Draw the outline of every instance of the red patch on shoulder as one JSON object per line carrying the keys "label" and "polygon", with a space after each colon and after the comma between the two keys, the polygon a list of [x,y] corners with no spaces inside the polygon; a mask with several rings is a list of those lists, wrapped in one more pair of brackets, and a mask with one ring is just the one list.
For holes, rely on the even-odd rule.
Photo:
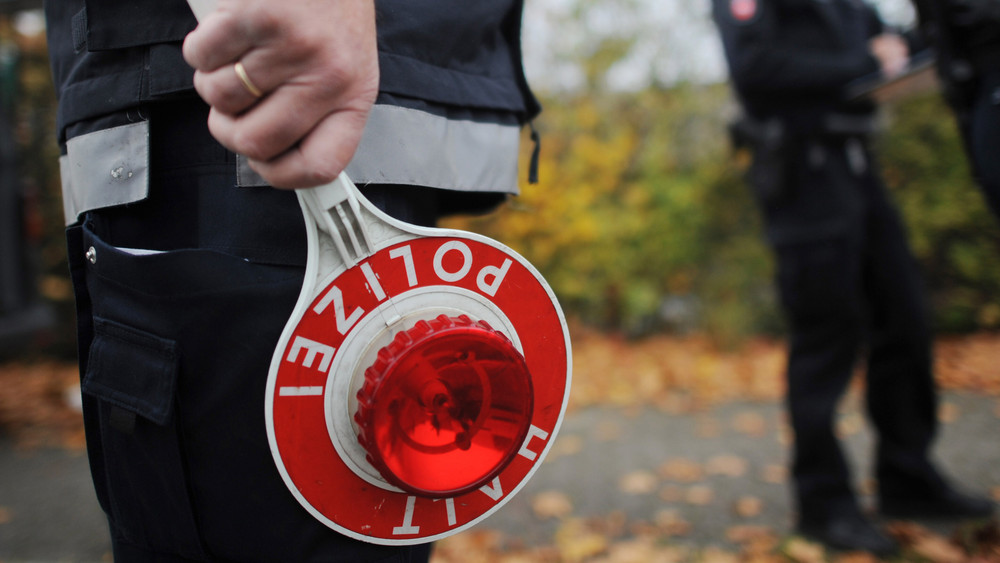
{"label": "red patch on shoulder", "polygon": [[757,12],[757,0],[730,0],[730,10],[734,19],[738,21],[745,22],[753,19]]}

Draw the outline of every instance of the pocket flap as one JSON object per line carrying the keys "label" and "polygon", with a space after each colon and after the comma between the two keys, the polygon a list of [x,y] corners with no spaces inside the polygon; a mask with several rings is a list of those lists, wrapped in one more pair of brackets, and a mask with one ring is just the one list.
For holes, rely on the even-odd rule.
{"label": "pocket flap", "polygon": [[82,385],[83,392],[129,411],[160,425],[166,424],[172,415],[174,394],[179,371],[179,359],[176,342],[111,320],[94,318],[94,338],[91,345],[87,369]]}

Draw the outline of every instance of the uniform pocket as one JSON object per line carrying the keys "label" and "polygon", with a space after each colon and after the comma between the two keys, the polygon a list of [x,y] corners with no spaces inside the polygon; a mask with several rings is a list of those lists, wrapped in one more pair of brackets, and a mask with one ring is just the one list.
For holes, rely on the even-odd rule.
{"label": "uniform pocket", "polygon": [[170,421],[178,371],[178,356],[175,342],[107,319],[94,318],[94,339],[91,346],[88,367],[82,385],[83,391],[162,427]]}
{"label": "uniform pocket", "polygon": [[169,42],[180,42],[196,25],[196,20],[185,2],[158,2],[152,10],[148,4],[137,2],[121,2],[114,0],[86,0],[86,9],[85,16],[87,47],[90,51],[111,50]]}
{"label": "uniform pocket", "polygon": [[[112,532],[120,541],[147,551],[200,560],[203,552],[232,561],[283,560],[280,556],[259,555],[279,543],[284,531],[310,516],[300,508],[277,473],[267,438],[263,409],[267,374],[274,348],[302,287],[303,268],[262,265],[231,254],[197,248],[180,250],[152,251],[114,246],[93,231],[93,216],[88,216],[73,247],[79,284],[84,289],[82,319],[92,319],[92,330],[80,333],[87,352],[83,374],[89,447],[98,495],[110,519]],[[138,247],[142,242],[119,236],[114,242]],[[275,529],[274,517],[285,523]]]}
{"label": "uniform pocket", "polygon": [[204,557],[196,526],[182,460],[182,446],[174,415],[175,393],[179,370],[179,356],[175,342],[125,324],[98,317],[94,319],[94,336],[82,385],[83,393],[97,400],[104,473],[94,477],[104,479],[107,493],[106,505],[110,510],[115,532],[128,542],[140,546],[197,559]]}

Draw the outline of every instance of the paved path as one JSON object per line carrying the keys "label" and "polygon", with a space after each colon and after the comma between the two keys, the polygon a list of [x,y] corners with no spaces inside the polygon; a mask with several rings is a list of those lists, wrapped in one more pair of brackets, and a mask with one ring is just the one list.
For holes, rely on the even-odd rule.
{"label": "paved path", "polygon": [[[662,534],[673,534],[668,541],[695,547],[716,546],[735,550],[740,528],[761,527],[770,529],[780,536],[791,532],[790,498],[786,472],[788,433],[783,428],[783,415],[779,404],[729,404],[697,415],[670,415],[649,409],[630,414],[617,409],[589,409],[566,419],[556,446],[569,444],[571,453],[560,456],[558,448],[519,495],[482,526],[496,528],[530,546],[548,543],[567,517],[602,521],[629,529],[656,527]],[[1000,400],[969,394],[949,394],[943,397],[943,412],[950,421],[942,425],[934,453],[940,464],[962,487],[985,494],[998,494],[1000,483]],[[860,490],[871,490],[870,466],[872,438],[854,400],[843,411],[840,422]],[[573,510],[561,518],[539,519],[537,510],[547,508],[545,501],[563,495],[570,501]],[[949,533],[954,523],[923,523],[940,533]],[[871,506],[870,494],[862,499]]]}
{"label": "paved path", "polygon": [[[750,526],[766,527],[780,535],[790,531],[788,487],[783,472],[787,458],[787,431],[783,429],[780,405],[766,403],[728,404],[697,414],[671,414],[652,409],[630,411],[614,408],[596,408],[577,411],[566,419],[551,456],[524,489],[501,510],[477,528],[499,530],[510,544],[530,546],[551,544],[557,531],[570,520],[596,521],[626,537],[632,530],[656,528],[673,542],[699,547],[713,545],[731,549],[734,531]],[[110,561],[105,525],[92,490],[85,455],[59,450],[19,452],[0,440],[0,563],[48,562],[87,563]],[[967,488],[982,492],[1000,490],[1000,402],[997,398],[951,393],[942,397],[944,420],[935,452],[942,466]],[[848,400],[840,421],[858,475],[859,487],[864,490],[871,438],[864,426],[855,400]]]}

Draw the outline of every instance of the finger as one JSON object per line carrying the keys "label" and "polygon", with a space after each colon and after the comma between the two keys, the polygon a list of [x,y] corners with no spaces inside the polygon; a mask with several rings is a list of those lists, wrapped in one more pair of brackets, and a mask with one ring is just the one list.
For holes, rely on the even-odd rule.
{"label": "finger", "polygon": [[232,13],[216,10],[203,21],[185,38],[182,48],[183,57],[195,70],[206,71],[213,71],[236,61],[253,46],[254,40],[251,34]]}
{"label": "finger", "polygon": [[[221,112],[235,115],[244,111],[256,104],[260,98],[279,88],[287,81],[294,79],[301,70],[305,57],[293,48],[282,51],[265,48],[255,48],[243,54],[239,61],[230,63],[211,71],[196,71],[194,79],[195,88],[203,99]],[[236,64],[242,65],[244,73],[242,78],[237,71]]]}
{"label": "finger", "polygon": [[209,117],[209,126],[213,135],[228,148],[256,160],[268,161],[285,152],[298,143],[322,120],[332,113],[343,111],[367,111],[370,96],[334,90],[331,86],[301,85],[284,85],[259,102],[249,111],[236,115],[213,111]]}
{"label": "finger", "polygon": [[290,111],[286,105],[280,103],[281,99],[287,97],[283,92],[279,92],[259,102],[249,111],[239,114],[224,113],[214,107],[209,115],[208,124],[210,132],[222,144],[231,150],[256,160],[269,160],[289,150],[322,118],[323,114],[319,112],[307,111],[300,108]]}
{"label": "finger", "polygon": [[248,89],[242,82],[236,73],[234,64],[208,72],[196,71],[194,77],[194,86],[200,97],[218,111],[227,114],[236,115],[245,111],[257,103],[260,98]]}
{"label": "finger", "polygon": [[[287,82],[302,81],[300,75],[308,68],[309,54],[293,46],[280,50],[269,48],[254,48],[243,54],[239,60],[210,71],[196,71],[194,79],[195,88],[204,100],[224,113],[237,114],[246,110],[258,102],[260,98],[279,88]],[[237,64],[242,65],[244,77],[237,72]]]}
{"label": "finger", "polygon": [[250,160],[250,166],[273,186],[285,189],[314,187],[330,183],[341,173],[353,157],[364,129],[367,111],[350,110],[332,114],[318,124],[297,146],[277,157],[268,161]]}

